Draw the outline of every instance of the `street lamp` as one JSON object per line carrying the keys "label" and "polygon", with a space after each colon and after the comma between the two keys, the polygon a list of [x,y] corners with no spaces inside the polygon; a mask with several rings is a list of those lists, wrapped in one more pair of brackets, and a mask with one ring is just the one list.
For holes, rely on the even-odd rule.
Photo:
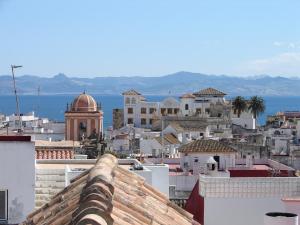
{"label": "street lamp", "polygon": [[21,133],[22,131],[22,124],[21,119],[19,106],[19,102],[17,94],[16,84],[15,79],[14,73],[14,69],[23,67],[20,65],[16,66],[18,65],[11,65],[12,74],[13,80],[14,90],[16,101],[16,106],[17,114],[19,122],[19,126],[18,133]]}

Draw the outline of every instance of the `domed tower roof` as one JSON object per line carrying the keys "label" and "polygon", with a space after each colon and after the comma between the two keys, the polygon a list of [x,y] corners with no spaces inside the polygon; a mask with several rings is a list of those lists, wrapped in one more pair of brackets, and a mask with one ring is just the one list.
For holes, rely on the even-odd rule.
{"label": "domed tower roof", "polygon": [[97,104],[93,97],[89,95],[84,92],[85,93],[80,94],[79,96],[75,98],[71,106],[71,111],[80,112],[92,112],[97,111]]}

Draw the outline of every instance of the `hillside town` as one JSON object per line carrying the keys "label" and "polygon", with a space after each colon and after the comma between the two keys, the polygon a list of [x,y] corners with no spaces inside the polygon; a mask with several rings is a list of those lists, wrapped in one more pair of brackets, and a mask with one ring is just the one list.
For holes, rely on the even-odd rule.
{"label": "hillside town", "polygon": [[[265,125],[258,125],[257,118],[265,109],[264,100],[256,95],[247,100],[240,95],[232,99],[226,99],[226,93],[211,87],[174,97],[170,96],[159,102],[150,102],[140,93],[133,89],[123,92],[123,108],[117,108],[112,111],[113,125],[104,129],[102,105],[86,92],[79,94],[70,104],[66,103],[65,122],[57,122],[35,116],[34,112],[0,116],[0,185],[0,221],[6,224],[155,224],[247,225],[298,224],[298,216],[300,212],[300,112],[279,112],[268,117]],[[284,223],[277,223],[279,217]]]}

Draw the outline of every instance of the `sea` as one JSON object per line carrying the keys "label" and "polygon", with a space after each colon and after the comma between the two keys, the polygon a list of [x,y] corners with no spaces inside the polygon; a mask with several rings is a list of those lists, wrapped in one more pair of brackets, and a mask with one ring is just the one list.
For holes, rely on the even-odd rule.
{"label": "sea", "polygon": [[[66,109],[68,103],[70,104],[77,95],[42,95],[38,96],[30,95],[19,95],[20,112],[24,114],[34,110],[36,116],[49,118],[49,119],[60,122],[64,121],[64,113]],[[282,111],[300,111],[300,96],[296,97],[278,96],[267,96],[263,97],[265,101],[266,109],[264,113],[258,117],[258,122],[261,126],[265,124],[267,115],[273,115],[277,112]],[[112,125],[112,110],[115,108],[123,108],[123,96],[119,95],[93,95],[93,96],[97,102],[101,103],[102,109],[104,113],[104,127],[107,128]],[[16,105],[15,96],[0,96],[0,113],[7,115],[12,114],[16,112]],[[148,101],[160,101],[169,96],[160,96],[153,95],[149,96],[145,96]],[[230,99],[230,96],[225,99]],[[173,97],[177,98],[176,96]]]}

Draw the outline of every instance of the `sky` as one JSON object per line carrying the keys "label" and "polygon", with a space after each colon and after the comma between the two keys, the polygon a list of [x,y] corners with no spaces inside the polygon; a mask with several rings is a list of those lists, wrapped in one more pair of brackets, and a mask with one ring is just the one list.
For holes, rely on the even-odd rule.
{"label": "sky", "polygon": [[300,77],[300,0],[158,0],[111,0],[107,1],[97,0],[0,0],[0,74],[10,74],[10,64],[24,65],[15,74],[28,74],[48,77],[60,73],[75,77],[116,76],[159,76],[182,71],[198,72],[208,74],[224,74],[238,76],[248,76],[268,74],[274,76]]}

